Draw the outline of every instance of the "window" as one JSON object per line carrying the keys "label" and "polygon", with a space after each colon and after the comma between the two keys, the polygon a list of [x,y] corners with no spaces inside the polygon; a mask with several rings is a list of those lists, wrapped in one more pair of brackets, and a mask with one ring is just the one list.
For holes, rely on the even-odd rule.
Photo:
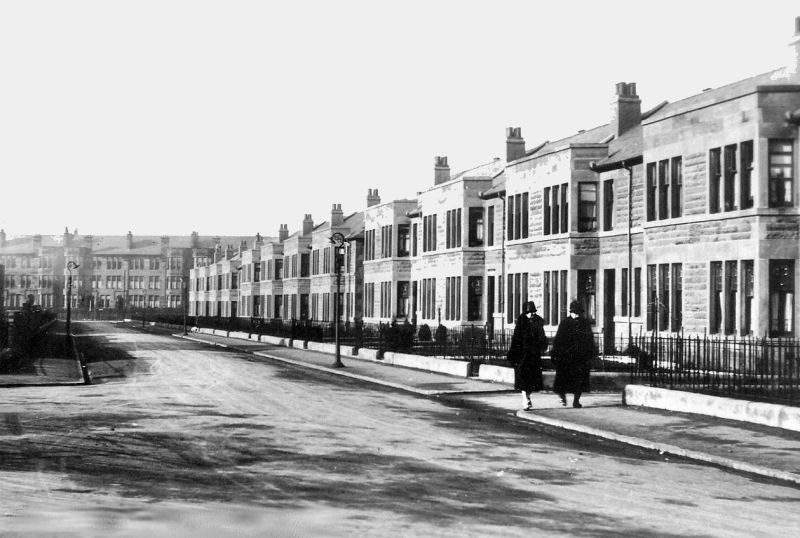
{"label": "window", "polygon": [[461,208],[447,211],[446,216],[446,248],[453,248],[461,246],[461,219],[462,211]]}
{"label": "window", "polygon": [[399,281],[397,284],[397,317],[404,318],[410,317],[411,314],[410,309],[410,297],[409,288],[410,286],[408,281]]}
{"label": "window", "polygon": [[578,209],[579,213],[578,218],[578,231],[583,232],[591,232],[597,230],[597,183],[582,182],[578,184],[579,204]]}
{"label": "window", "polygon": [[257,262],[256,261],[253,265],[253,280],[258,283],[261,279],[261,263]]}
{"label": "window", "polygon": [[642,289],[641,282],[641,268],[634,268],[634,294],[633,298],[634,308],[634,316],[639,317],[641,316],[641,293]]}
{"label": "window", "polygon": [[487,246],[493,246],[494,244],[495,210],[495,206],[492,205],[487,208]]}
{"label": "window", "polygon": [[432,320],[436,319],[436,278],[429,278],[421,280],[422,300],[422,318]]}
{"label": "window", "polygon": [[596,270],[578,270],[578,288],[577,299],[583,307],[586,317],[594,324],[596,317]]}
{"label": "window", "polygon": [[411,249],[410,224],[400,224],[397,228],[398,237],[397,254],[398,257],[408,257]]}
{"label": "window", "polygon": [[658,215],[658,219],[664,219],[669,217],[669,160],[663,160],[658,162]]}
{"label": "window", "polygon": [[658,329],[661,331],[669,331],[670,294],[669,264],[660,264],[658,268],[658,284],[659,288],[658,293]]}
{"label": "window", "polygon": [[275,259],[273,263],[274,263],[274,280],[282,280],[283,276],[283,259]]}
{"label": "window", "polygon": [[364,313],[365,317],[374,317],[374,306],[375,298],[374,287],[374,283],[365,283],[364,304]]}
{"label": "window", "polygon": [[647,330],[656,330],[657,328],[658,300],[656,274],[657,266],[653,264],[647,266],[647,322],[646,324]]}
{"label": "window", "polygon": [[367,261],[375,259],[375,230],[373,229],[365,232],[365,247],[364,256]]}
{"label": "window", "polygon": [[[545,271],[543,277],[543,302],[542,315],[545,324],[552,325],[557,325],[562,318],[566,316],[566,311],[567,271],[564,270],[560,271]],[[559,293],[560,288],[564,293]],[[558,283],[561,282],[561,287]]]}
{"label": "window", "polygon": [[380,307],[380,317],[384,318],[388,318],[392,316],[391,309],[391,289],[392,281],[387,281],[385,282],[381,282]]}
{"label": "window", "polygon": [[543,234],[548,236],[551,232],[551,219],[552,211],[550,198],[551,196],[551,187],[546,187],[543,191]]}
{"label": "window", "polygon": [[[468,295],[467,306],[467,321],[477,321],[482,319],[483,284],[483,276],[469,276],[467,282],[468,285],[467,290]],[[489,297],[487,300],[491,300]]]}
{"label": "window", "polygon": [[468,246],[473,247],[483,246],[484,242],[484,209],[481,207],[469,207],[468,240]]}
{"label": "window", "polygon": [[331,274],[331,249],[327,247],[322,249],[323,258],[322,267],[322,274]]}
{"label": "window", "polygon": [[709,155],[709,209],[710,213],[716,213],[720,211],[721,207],[720,199],[721,187],[721,148],[715,148],[710,150]]}
{"label": "window", "polygon": [[[310,261],[310,257],[309,253],[302,253],[300,257],[300,277],[309,277]],[[248,278],[249,276],[249,272],[250,266],[248,266]]]}
{"label": "window", "polygon": [[[564,183],[543,189],[543,235],[563,233],[568,232],[568,184]],[[596,185],[595,187],[595,198],[596,196]]]}
{"label": "window", "polygon": [[769,207],[793,206],[792,180],[793,182],[793,140],[769,140]]}
{"label": "window", "polygon": [[656,167],[656,163],[648,163],[646,166],[646,177],[647,199],[647,212],[646,221],[652,221],[656,220],[656,198],[657,188]]}
{"label": "window", "polygon": [[437,215],[428,215],[423,217],[423,252],[435,251],[437,247],[437,242],[436,225]]}
{"label": "window", "polygon": [[291,257],[291,273],[292,277],[297,277],[298,275],[298,268],[297,264],[298,258],[297,254],[293,254]]}
{"label": "window", "polygon": [[507,217],[507,236],[509,240],[514,240],[528,237],[528,229],[529,227],[528,214],[529,194],[527,192],[519,194],[508,196]]}
{"label": "window", "polygon": [[794,336],[794,260],[769,260],[769,292],[770,296],[769,307],[769,323],[770,337]]}
{"label": "window", "polygon": [[736,158],[737,146],[735,144],[725,146],[723,156],[724,161],[723,180],[723,203],[724,211],[731,211],[736,209],[735,198],[735,190],[737,170],[737,162]]}
{"label": "window", "polygon": [[507,276],[508,295],[507,310],[507,323],[515,323],[521,313],[523,303],[528,300],[528,273],[512,273]]}
{"label": "window", "polygon": [[630,298],[629,293],[629,272],[628,268],[621,268],[621,291],[620,295],[621,311],[621,316],[628,316],[629,308],[629,302]]}
{"label": "window", "polygon": [[322,293],[322,314],[321,318],[323,322],[331,321],[331,314],[330,293]]}
{"label": "window", "polygon": [[709,333],[713,334],[717,334],[721,331],[722,319],[722,304],[723,282],[723,267],[722,262],[710,262],[710,286],[709,319]]}
{"label": "window", "polygon": [[317,276],[320,272],[320,262],[319,249],[314,249],[312,252],[312,274]]}
{"label": "window", "polygon": [[740,177],[741,181],[740,194],[740,207],[743,209],[751,208],[754,204],[752,189],[753,151],[753,141],[741,142],[740,149]]}
{"label": "window", "polygon": [[752,321],[754,292],[754,264],[753,260],[742,261],[742,272],[743,276],[742,281],[743,293],[744,294],[742,307],[743,309],[741,335],[751,335],[753,331]]}
{"label": "window", "polygon": [[414,223],[412,226],[411,246],[412,252],[411,250],[411,255],[415,257],[418,255],[418,223]]}
{"label": "window", "polygon": [[153,257],[149,259],[149,269],[152,270],[158,270],[160,267],[160,262],[159,258]]}
{"label": "window", "polygon": [[381,226],[381,258],[392,258],[392,238],[393,228],[392,224],[387,226]]}
{"label": "window", "polygon": [[671,191],[672,195],[671,204],[671,217],[676,218],[682,215],[683,196],[682,183],[683,179],[682,168],[682,157],[675,157],[671,159]]}
{"label": "window", "polygon": [[724,329],[726,335],[730,335],[735,334],[736,330],[738,291],[738,276],[737,267],[738,263],[735,261],[725,261],[725,273],[724,277],[725,285],[725,320]]}
{"label": "window", "polygon": [[445,320],[461,320],[461,276],[457,277],[446,277],[445,304]]}
{"label": "window", "polygon": [[614,225],[614,191],[613,187],[614,183],[613,179],[603,181],[603,230],[606,231],[612,230]]}

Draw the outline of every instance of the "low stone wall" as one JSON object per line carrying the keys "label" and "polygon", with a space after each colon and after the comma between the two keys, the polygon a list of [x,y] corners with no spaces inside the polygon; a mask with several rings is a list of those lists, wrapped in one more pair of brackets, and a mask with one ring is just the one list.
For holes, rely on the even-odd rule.
{"label": "low stone wall", "polygon": [[384,353],[383,361],[387,364],[453,375],[463,377],[468,377],[470,364],[468,361],[454,360],[391,352],[388,351]]}
{"label": "low stone wall", "polygon": [[624,393],[624,401],[626,405],[642,406],[673,411],[708,415],[720,418],[747,422],[795,431],[800,431],[800,408],[781,405],[749,401],[638,385],[626,385]]}

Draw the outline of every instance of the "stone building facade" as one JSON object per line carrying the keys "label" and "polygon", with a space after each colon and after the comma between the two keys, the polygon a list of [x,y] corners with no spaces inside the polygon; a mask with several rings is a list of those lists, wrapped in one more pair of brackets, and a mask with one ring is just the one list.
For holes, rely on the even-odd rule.
{"label": "stone building facade", "polygon": [[202,264],[211,259],[224,243],[239,243],[243,237],[216,237],[200,236],[196,233],[186,236],[135,236],[130,232],[125,236],[93,235],[80,235],[66,231],[60,236],[46,236],[38,235],[7,238],[5,231],[0,231],[0,262],[7,268],[4,282],[6,287],[5,306],[10,309],[19,308],[29,295],[33,295],[35,303],[45,308],[62,309],[66,306],[69,261],[79,266],[72,271],[71,308],[88,310],[138,308],[165,308],[182,309],[184,300],[184,281],[193,265]]}

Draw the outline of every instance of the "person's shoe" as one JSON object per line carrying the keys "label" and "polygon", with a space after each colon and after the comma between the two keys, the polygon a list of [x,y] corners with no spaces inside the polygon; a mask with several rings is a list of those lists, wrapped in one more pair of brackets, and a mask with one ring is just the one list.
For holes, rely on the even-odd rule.
{"label": "person's shoe", "polygon": [[531,411],[533,408],[531,402],[528,402],[526,406],[523,410],[524,411]]}
{"label": "person's shoe", "polygon": [[573,402],[573,408],[581,408],[583,407],[581,403],[579,402]]}

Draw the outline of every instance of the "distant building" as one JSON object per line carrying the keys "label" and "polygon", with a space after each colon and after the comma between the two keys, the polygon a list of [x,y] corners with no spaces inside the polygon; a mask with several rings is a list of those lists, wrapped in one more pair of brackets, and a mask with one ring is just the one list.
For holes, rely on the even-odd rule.
{"label": "distant building", "polygon": [[0,230],[0,262],[7,268],[4,280],[6,289],[5,304],[8,308],[20,308],[28,294],[33,294],[35,303],[45,308],[62,309],[66,304],[67,263],[71,261],[79,266],[73,273],[73,284],[71,298],[73,308],[90,310],[110,308],[183,308],[183,279],[189,275],[189,269],[196,263],[201,264],[212,258],[218,246],[227,241],[239,242],[245,238],[202,237],[195,233],[188,236],[135,236],[130,232],[124,236],[107,236],[80,235],[66,231],[60,236],[25,236],[8,239],[4,231]]}

